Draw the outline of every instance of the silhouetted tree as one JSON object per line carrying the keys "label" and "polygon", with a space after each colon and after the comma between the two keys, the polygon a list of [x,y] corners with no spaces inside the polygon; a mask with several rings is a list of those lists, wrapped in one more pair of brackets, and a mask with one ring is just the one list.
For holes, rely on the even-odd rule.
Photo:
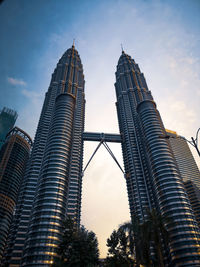
{"label": "silhouetted tree", "polygon": [[143,265],[147,267],[153,266],[151,265],[150,250],[150,236],[148,228],[145,222],[141,224],[137,218],[133,218],[135,219],[131,222],[121,225],[119,229],[123,229],[128,234],[130,254],[134,256],[135,262],[135,266],[138,266]]}
{"label": "silhouetted tree", "polygon": [[132,251],[130,250],[130,246],[129,237],[125,230],[121,228],[119,228],[118,231],[116,231],[114,230],[111,235],[110,238],[107,239],[107,246],[109,247],[108,252],[108,256],[106,262],[108,267],[109,266],[114,266],[118,267],[123,266],[133,266],[134,262],[133,258],[132,257]]}
{"label": "silhouetted tree", "polygon": [[148,231],[150,236],[150,240],[152,243],[154,247],[155,251],[155,256],[156,266],[160,267],[164,267],[164,256],[165,252],[164,250],[168,247],[169,239],[169,235],[167,230],[165,226],[165,223],[170,220],[169,219],[164,217],[160,214],[154,209],[150,211],[147,211],[147,219],[145,223],[148,225]]}
{"label": "silhouetted tree", "polygon": [[58,254],[60,258],[55,260],[55,262],[53,266],[57,267],[72,266],[83,267],[96,266],[98,263],[99,256],[98,243],[97,239],[95,235],[92,231],[87,231],[82,225],[79,229],[71,218],[67,218],[67,219],[64,223],[63,237],[58,249]]}
{"label": "silhouetted tree", "polygon": [[[132,222],[125,223],[119,227],[118,231],[113,231],[110,237],[107,241],[108,251],[111,256],[107,258],[107,262],[112,262],[123,259],[128,261],[122,266],[134,266],[138,267],[141,265],[147,267],[155,266],[158,267],[164,267],[164,254],[168,246],[169,236],[164,223],[168,220],[159,214],[154,209],[150,211],[147,211],[147,215],[146,220],[141,224],[137,218],[133,218]],[[132,260],[132,265],[127,265],[129,264],[128,259],[135,259],[135,266]],[[111,264],[110,266],[116,266]]]}

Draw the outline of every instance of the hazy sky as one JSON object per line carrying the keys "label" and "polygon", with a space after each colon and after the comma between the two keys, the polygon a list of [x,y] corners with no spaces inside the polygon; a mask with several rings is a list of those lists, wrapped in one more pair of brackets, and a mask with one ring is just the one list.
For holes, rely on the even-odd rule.
{"label": "hazy sky", "polygon": [[[52,73],[60,57],[72,44],[74,37],[76,48],[79,52],[83,64],[86,83],[85,89],[86,95],[86,131],[109,132],[118,133],[118,125],[115,104],[116,100],[114,86],[116,66],[121,52],[121,42],[126,53],[132,56],[139,65],[146,78],[148,86],[152,93],[162,117],[166,128],[177,131],[181,135],[189,138],[194,135],[199,126],[200,101],[200,0],[194,0],[159,0],[72,0],[5,0],[0,6],[0,109],[4,106],[17,110],[19,117],[17,121],[17,125],[34,137],[45,93],[48,88]],[[83,183],[82,222],[89,230],[93,230],[98,236],[102,256],[106,255],[106,240],[114,229],[122,222],[129,220],[129,212],[125,181],[121,172],[103,146],[86,171]],[[97,144],[97,143],[86,142],[84,160],[85,165]],[[122,165],[121,151],[120,144],[110,146]]]}

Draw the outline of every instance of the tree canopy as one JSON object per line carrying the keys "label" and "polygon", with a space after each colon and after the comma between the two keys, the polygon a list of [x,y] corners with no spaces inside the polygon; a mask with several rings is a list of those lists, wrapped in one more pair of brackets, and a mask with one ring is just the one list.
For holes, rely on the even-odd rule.
{"label": "tree canopy", "polygon": [[98,242],[95,234],[91,231],[86,230],[84,226],[78,227],[71,218],[67,218],[64,223],[63,232],[63,237],[60,244],[58,248],[58,256],[60,257],[55,260],[54,267],[76,266],[83,267],[92,267],[97,265],[99,261],[99,257]]}
{"label": "tree canopy", "polygon": [[116,231],[114,230],[111,235],[110,238],[107,239],[107,246],[109,247],[108,252],[109,256],[107,257],[107,261],[106,261],[108,266],[118,267],[129,266],[133,266],[134,261],[132,256],[133,256],[131,248],[130,250],[130,246],[131,246],[129,237],[125,231],[121,228],[119,228],[118,231]]}
{"label": "tree canopy", "polygon": [[141,266],[150,267],[154,266],[159,267],[164,267],[164,263],[165,259],[168,255],[167,249],[169,240],[169,236],[165,226],[166,219],[156,212],[156,210],[147,211],[147,216],[145,221],[141,222],[136,218],[133,219],[132,222],[125,223],[120,226],[118,230],[114,230],[111,235],[107,240],[108,252],[107,262],[107,266],[128,266]]}

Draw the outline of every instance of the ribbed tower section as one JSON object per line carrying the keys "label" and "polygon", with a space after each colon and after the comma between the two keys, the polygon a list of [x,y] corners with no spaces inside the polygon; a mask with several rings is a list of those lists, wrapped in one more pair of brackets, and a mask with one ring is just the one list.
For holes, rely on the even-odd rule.
{"label": "ribbed tower section", "polygon": [[62,229],[61,224],[68,211],[79,224],[80,218],[82,157],[83,150],[82,133],[84,129],[84,112],[85,108],[84,87],[84,78],[82,65],[78,53],[74,46],[66,51],[59,61],[54,71],[48,91],[46,95],[35,138],[33,150],[21,192],[13,224],[7,256],[7,263],[28,266],[49,266],[56,255],[55,251],[61,237],[61,233]]}
{"label": "ribbed tower section", "polygon": [[115,88],[116,88],[118,118],[120,131],[122,138],[122,146],[126,176],[131,217],[137,216],[141,221],[145,219],[146,213],[146,209],[156,208],[162,215],[170,218],[167,226],[170,236],[170,253],[172,261],[172,266],[200,266],[199,246],[200,242],[199,230],[187,196],[170,146],[168,140],[164,138],[166,134],[160,115],[153,100],[151,93],[148,89],[145,79],[138,66],[130,56],[122,52],[117,65]]}

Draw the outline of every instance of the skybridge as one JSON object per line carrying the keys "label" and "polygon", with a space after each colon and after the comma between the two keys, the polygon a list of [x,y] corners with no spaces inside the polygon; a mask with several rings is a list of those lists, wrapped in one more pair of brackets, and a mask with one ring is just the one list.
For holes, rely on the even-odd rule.
{"label": "skybridge", "polygon": [[124,175],[125,178],[125,173],[123,169],[117,160],[115,156],[110,148],[107,143],[108,142],[121,143],[122,141],[121,136],[120,134],[106,133],[88,132],[84,132],[83,135],[83,141],[95,141],[99,142],[98,146],[96,148],[90,158],[88,162],[83,170],[82,175],[83,176],[85,171],[90,163],[92,159],[102,144],[103,144],[106,149],[118,166]]}
{"label": "skybridge", "polygon": [[103,142],[110,142],[121,143],[121,136],[120,134],[106,133],[89,132],[84,132],[83,135],[83,140],[86,141],[99,141],[99,142],[103,140],[105,141]]}

